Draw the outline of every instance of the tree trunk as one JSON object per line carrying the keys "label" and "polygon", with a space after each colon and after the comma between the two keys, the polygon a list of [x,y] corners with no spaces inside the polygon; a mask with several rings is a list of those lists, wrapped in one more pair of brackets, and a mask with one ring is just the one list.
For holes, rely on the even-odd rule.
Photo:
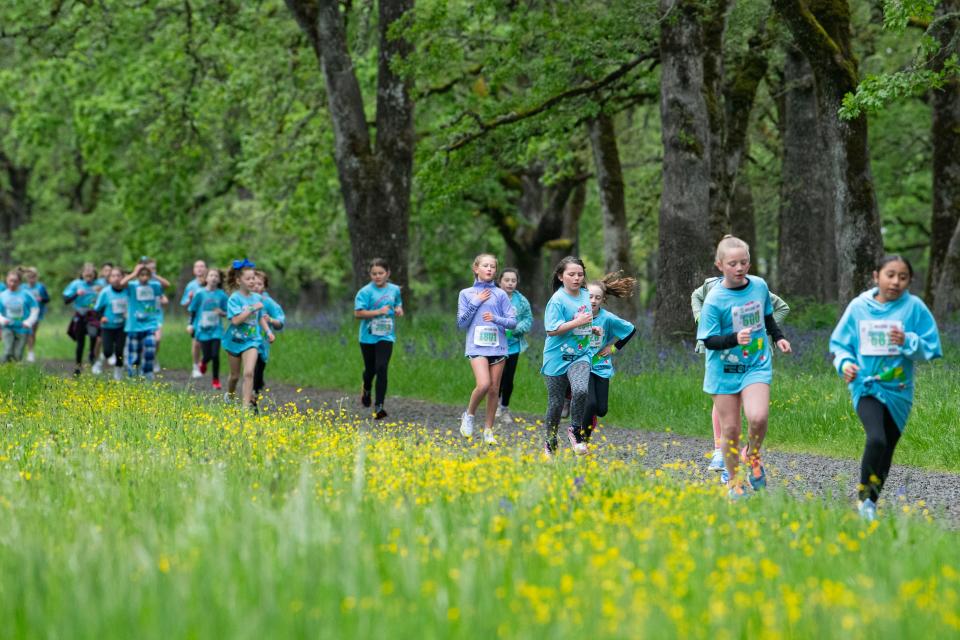
{"label": "tree trunk", "polygon": [[575,252],[579,240],[578,225],[584,204],[586,174],[564,178],[549,186],[542,183],[543,169],[537,165],[502,178],[503,185],[516,193],[516,211],[507,211],[497,207],[485,207],[481,210],[488,216],[503,238],[507,247],[507,262],[518,269],[520,277],[520,287],[536,310],[542,310],[553,290],[544,266],[546,260],[565,256]]}
{"label": "tree trunk", "polygon": [[28,187],[31,171],[29,167],[18,166],[0,150],[0,169],[6,176],[7,188],[0,190],[0,261],[4,265],[10,265],[13,261],[13,253],[14,245],[13,236],[15,231],[29,219],[31,204],[28,191]]}
{"label": "tree trunk", "polygon": [[751,186],[744,174],[747,159],[741,158],[741,168],[737,172],[730,208],[730,218],[731,234],[745,241],[752,249],[756,244],[756,235],[755,212]]}
{"label": "tree trunk", "polygon": [[407,55],[413,48],[405,39],[388,37],[390,27],[412,10],[415,0],[379,0],[379,46],[376,113],[376,141],[372,141],[367,125],[362,94],[347,45],[346,29],[339,2],[335,0],[286,0],[287,5],[313,46],[325,77],[328,106],[333,126],[335,143],[334,153],[348,222],[355,286],[360,287],[367,281],[367,265],[374,256],[386,259],[391,267],[391,279],[402,287],[407,300],[409,203],[414,146],[413,105],[408,81],[391,71],[390,62],[394,57]]}
{"label": "tree trunk", "polygon": [[[605,271],[610,272],[623,271],[630,275],[636,275],[631,261],[630,242],[630,235],[627,224],[624,184],[619,152],[613,119],[609,114],[602,113],[588,123],[589,135],[594,158],[598,189],[603,221]],[[614,298],[609,299],[609,306],[613,312],[632,319],[636,317],[638,308],[637,297],[632,297],[625,300]]]}
{"label": "tree trunk", "polygon": [[704,45],[701,18],[696,0],[660,0],[661,13],[670,13],[670,18],[662,23],[660,39],[661,63],[661,94],[660,105],[663,148],[662,189],[659,219],[655,334],[660,341],[693,336],[694,330],[689,303],[691,291],[702,283],[710,268],[713,248],[709,229],[710,175],[708,110],[704,94]]}
{"label": "tree trunk", "polygon": [[[929,263],[924,293],[928,305],[936,306],[936,290],[953,231],[960,222],[960,81],[952,75],[941,89],[934,89],[932,93],[933,192]],[[934,70],[942,70],[950,42],[960,28],[960,19],[955,17],[944,21],[934,34],[943,49],[934,62]],[[936,10],[936,18],[960,12],[960,0],[942,0]]]}
{"label": "tree trunk", "polygon": [[784,19],[797,45],[811,64],[816,82],[818,102],[818,121],[823,127],[824,148],[819,158],[828,163],[834,194],[835,234],[837,246],[837,277],[839,299],[845,301],[851,299],[870,284],[875,264],[883,249],[878,210],[869,160],[866,115],[850,120],[841,120],[837,114],[845,94],[856,90],[858,82],[857,62],[851,50],[850,13],[847,0],[772,0],[774,6]]}
{"label": "tree trunk", "polygon": [[947,251],[944,257],[940,268],[941,272],[939,282],[935,290],[933,311],[937,318],[942,322],[946,321],[949,317],[960,309],[960,224],[958,224],[951,235]]}
{"label": "tree trunk", "polygon": [[837,292],[836,279],[836,249],[834,241],[834,212],[829,172],[822,160],[822,132],[819,124],[817,99],[812,70],[802,53],[794,47],[787,47],[782,98],[780,102],[780,124],[784,150],[781,173],[782,180],[779,217],[778,290],[787,297],[807,298],[821,302],[835,301]]}
{"label": "tree trunk", "polygon": [[709,130],[709,165],[710,169],[708,226],[710,243],[716,245],[730,229],[729,206],[731,193],[725,180],[727,123],[724,101],[724,67],[723,44],[728,14],[731,7],[729,0],[710,0],[702,3],[703,63],[703,83]]}

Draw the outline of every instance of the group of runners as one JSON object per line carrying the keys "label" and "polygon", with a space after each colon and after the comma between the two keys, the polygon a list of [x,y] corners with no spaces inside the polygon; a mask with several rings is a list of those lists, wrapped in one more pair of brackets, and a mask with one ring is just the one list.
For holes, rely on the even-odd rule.
{"label": "group of runners", "polygon": [[[750,275],[750,246],[729,235],[716,247],[715,264],[721,275],[708,279],[690,297],[697,330],[697,351],[706,354],[703,390],[712,396],[714,449],[708,468],[719,473],[731,500],[743,499],[767,486],[761,450],[767,432],[774,346],[785,355],[792,349],[780,326],[790,309],[759,277]],[[876,516],[876,505],[913,404],[914,363],[942,357],[937,325],[925,304],[908,290],[914,272],[908,259],[894,255],[879,259],[872,287],[850,302],[831,336],[830,348],[838,374],[846,381],[867,437],[859,477],[859,513],[868,521]],[[545,338],[541,371],[547,391],[542,453],[550,459],[558,452],[560,419],[570,418],[564,434],[575,454],[589,454],[591,435],[607,411],[615,354],[637,334],[634,324],[604,308],[608,297],[631,297],[637,281],[618,272],[588,281],[584,261],[570,255],[559,262],[550,277],[554,292],[543,311]],[[226,350],[231,370],[224,398],[230,401],[239,390],[243,407],[254,407],[264,387],[264,373],[271,345],[286,322],[283,308],[270,296],[268,275],[244,257],[221,271],[198,259],[180,301],[189,316],[194,379],[211,372],[211,386],[220,391],[220,348]],[[75,310],[67,331],[76,342],[76,375],[81,374],[86,343],[92,373],[99,374],[109,364],[115,378],[143,376],[151,380],[156,370],[169,282],[157,273],[155,261],[143,257],[130,271],[108,263],[98,272],[89,262],[63,291],[63,300]],[[460,435],[474,438],[477,408],[485,402],[482,442],[496,445],[495,422],[513,423],[510,404],[519,357],[526,351],[534,317],[529,302],[519,290],[519,272],[513,268],[500,269],[495,255],[483,253],[473,261],[474,283],[459,293],[456,325],[465,333],[465,353],[476,382],[460,421]],[[363,364],[360,401],[378,421],[388,416],[384,407],[397,320],[404,316],[401,289],[390,281],[390,264],[378,257],[369,263],[370,282],[356,293],[354,309]],[[0,291],[3,361],[35,360],[33,344],[50,298],[34,267],[10,270]],[[741,442],[743,418],[747,426],[746,442]]]}

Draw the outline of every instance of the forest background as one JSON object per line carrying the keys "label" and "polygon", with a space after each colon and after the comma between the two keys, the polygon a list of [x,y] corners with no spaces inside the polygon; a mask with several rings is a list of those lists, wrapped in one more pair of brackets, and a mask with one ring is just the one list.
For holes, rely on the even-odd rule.
{"label": "forest background", "polygon": [[490,250],[521,271],[521,289],[540,307],[548,295],[551,264],[567,253],[583,256],[591,277],[620,268],[639,277],[639,295],[620,312],[654,311],[656,335],[666,339],[692,334],[688,294],[711,273],[714,243],[729,231],[751,242],[754,271],[793,304],[845,302],[866,286],[875,259],[882,251],[903,253],[918,267],[914,287],[944,319],[960,302],[960,97],[956,60],[960,31],[960,0],[576,0],[547,2],[510,0],[258,0],[14,0],[0,5],[0,265],[36,264],[51,290],[59,289],[85,261],[131,263],[144,254],[158,258],[161,271],[185,283],[195,257],[217,264],[246,255],[271,272],[275,295],[303,313],[343,303],[366,281],[365,260],[385,256],[412,306],[450,308],[458,290],[469,283],[472,256]]}

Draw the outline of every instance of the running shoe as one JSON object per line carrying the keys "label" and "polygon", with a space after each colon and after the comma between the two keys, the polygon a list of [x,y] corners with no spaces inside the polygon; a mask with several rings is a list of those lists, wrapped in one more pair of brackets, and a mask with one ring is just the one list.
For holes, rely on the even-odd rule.
{"label": "running shoe", "polygon": [[500,420],[500,422],[506,425],[509,425],[514,423],[513,417],[508,407],[502,406],[498,406],[496,416],[496,418]]}
{"label": "running shoe", "polygon": [[380,420],[387,417],[388,415],[386,411],[381,407],[376,412],[374,416],[375,421],[376,420]]}
{"label": "running shoe", "polygon": [[34,351],[28,351],[26,358],[26,362],[30,363],[34,363],[36,359]]}
{"label": "running shoe", "polygon": [[578,440],[576,436],[576,430],[572,425],[568,427],[567,432],[568,438],[575,454],[580,455],[584,455],[588,453],[588,448],[586,443],[581,440]]}
{"label": "running shoe", "polygon": [[877,510],[876,505],[873,500],[868,498],[866,500],[859,502],[858,511],[861,518],[866,521],[871,522],[875,520],[877,516]]}
{"label": "running shoe", "polygon": [[492,429],[483,429],[483,443],[490,445],[497,445],[498,443],[495,437]]}
{"label": "running shoe", "polygon": [[554,454],[554,449],[549,442],[544,442],[543,454],[544,458],[548,461],[553,460]]}
{"label": "running shoe", "polygon": [[730,477],[729,473],[724,466],[721,471],[720,478],[720,482],[725,485],[729,483]]}
{"label": "running shoe", "polygon": [[721,472],[725,470],[725,464],[722,449],[719,448],[714,450],[708,469],[709,470],[715,472]]}
{"label": "running shoe", "polygon": [[111,355],[107,360],[107,364],[112,367],[117,365],[117,360],[116,355]]}
{"label": "running shoe", "polygon": [[728,492],[729,499],[732,501],[738,501],[748,499],[750,495],[742,484],[738,483],[729,487]]}
{"label": "running shoe", "polygon": [[191,378],[195,379],[203,377],[203,373],[201,371],[199,366],[195,365],[194,365],[191,372]]}
{"label": "running shoe", "polygon": [[748,479],[750,484],[754,491],[758,491],[762,489],[766,488],[766,479],[765,470],[763,466],[760,462],[759,458],[754,458],[751,462],[749,469]]}
{"label": "running shoe", "polygon": [[362,386],[361,389],[361,396],[360,400],[363,407],[370,407],[372,403],[370,391]]}
{"label": "running shoe", "polygon": [[82,371],[81,367],[77,366],[74,370],[74,375],[75,377],[79,377],[80,376]]}
{"label": "running shoe", "polygon": [[102,360],[99,359],[94,362],[91,369],[91,373],[94,375],[99,375],[103,372],[103,367]]}
{"label": "running shoe", "polygon": [[199,364],[199,369],[201,373],[201,374],[205,374],[207,369],[207,365],[204,361]]}
{"label": "running shoe", "polygon": [[122,378],[122,369],[121,367],[117,367],[115,366],[113,370],[113,379],[116,381],[120,381]]}
{"label": "running shoe", "polygon": [[461,422],[460,431],[461,435],[467,438],[472,438],[474,431],[474,416],[471,416],[464,412],[461,418]]}
{"label": "running shoe", "polygon": [[222,389],[222,386],[219,380],[220,379],[213,379],[212,382],[212,387],[213,389],[218,391]]}

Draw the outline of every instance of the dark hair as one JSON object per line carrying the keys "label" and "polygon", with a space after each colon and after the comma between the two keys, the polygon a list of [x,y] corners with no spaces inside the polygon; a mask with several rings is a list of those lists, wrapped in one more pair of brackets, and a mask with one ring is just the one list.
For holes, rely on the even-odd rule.
{"label": "dark hair", "polygon": [[232,292],[239,288],[239,281],[243,272],[249,270],[255,272],[255,268],[247,266],[249,267],[234,268],[230,268],[227,273],[226,280],[226,289]]}
{"label": "dark hair", "polygon": [[105,268],[108,267],[112,269],[113,267],[114,269],[114,264],[111,262],[104,262],[103,264],[102,262],[101,268]]}
{"label": "dark hair", "polygon": [[255,273],[259,278],[263,280],[264,285],[264,289],[269,288],[269,278],[265,271],[257,269]]}
{"label": "dark hair", "polygon": [[914,273],[912,265],[906,257],[898,254],[892,254],[881,257],[877,264],[876,271],[880,271],[887,265],[893,262],[899,261],[904,263],[907,267],[911,280],[914,275]]}
{"label": "dark hair", "polygon": [[606,274],[603,279],[590,282],[588,286],[596,286],[601,289],[604,299],[608,294],[618,298],[627,298],[633,295],[636,284],[636,279],[631,277],[624,276],[623,271],[619,271]]}
{"label": "dark hair", "polygon": [[380,267],[389,272],[390,268],[388,263],[385,259],[377,257],[372,259],[369,264],[368,268],[368,272],[375,267]]}
{"label": "dark hair", "polygon": [[516,277],[519,285],[519,273],[517,269],[512,267],[507,267],[502,270],[497,278],[497,283],[499,287],[502,280],[503,276],[508,273],[513,273]]}
{"label": "dark hair", "polygon": [[573,256],[566,256],[558,263],[554,270],[552,279],[553,283],[553,290],[555,291],[563,286],[561,279],[560,279],[567,265],[572,264],[576,264],[582,267],[584,271],[584,275],[586,278],[586,269],[582,260]]}

